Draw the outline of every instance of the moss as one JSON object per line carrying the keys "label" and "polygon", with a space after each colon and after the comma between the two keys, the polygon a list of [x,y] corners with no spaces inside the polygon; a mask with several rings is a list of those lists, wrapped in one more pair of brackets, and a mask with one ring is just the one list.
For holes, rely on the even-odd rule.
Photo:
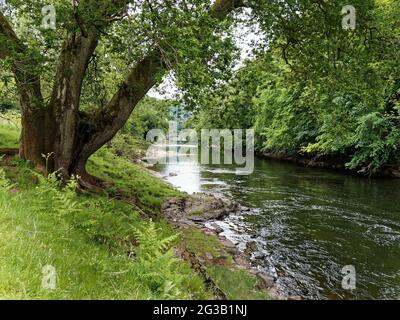
{"label": "moss", "polygon": [[203,215],[205,213],[204,210],[195,210],[189,213],[189,214],[193,216],[199,215]]}
{"label": "moss", "polygon": [[182,231],[182,237],[181,235],[182,243],[186,248],[193,252],[198,256],[202,256],[205,257],[210,254],[214,257],[219,257],[224,255],[230,259],[227,260],[231,260],[231,255],[227,254],[222,245],[219,241],[216,236],[210,235],[205,234],[199,230],[195,228],[191,228]]}
{"label": "moss", "polygon": [[273,298],[263,290],[257,288],[258,283],[258,279],[253,275],[249,274],[249,272],[238,268],[216,265],[212,265],[207,267],[207,271],[209,275],[217,285],[221,291],[225,293],[230,300],[269,300]]}
{"label": "moss", "polygon": [[229,299],[236,300],[268,300],[272,298],[266,291],[258,287],[258,278],[254,275],[250,274],[247,270],[241,268],[233,261],[232,257],[226,250],[216,236],[205,234],[199,230],[194,228],[186,229],[182,234],[182,242],[187,250],[204,259],[207,273],[210,278],[216,285]]}

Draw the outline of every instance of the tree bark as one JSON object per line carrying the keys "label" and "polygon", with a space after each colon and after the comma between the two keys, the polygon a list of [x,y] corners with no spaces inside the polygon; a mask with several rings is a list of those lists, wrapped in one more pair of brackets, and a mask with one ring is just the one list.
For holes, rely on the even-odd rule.
{"label": "tree bark", "polygon": [[74,154],[79,144],[79,127],[80,119],[79,112],[81,91],[84,78],[89,62],[97,46],[100,36],[98,32],[94,31],[90,31],[86,36],[74,34],[65,41],[61,52],[59,65],[52,97],[49,104],[49,108],[52,113],[56,127],[54,139],[54,165],[56,170],[59,170],[62,175],[69,177],[74,170]]}
{"label": "tree bark", "polygon": [[25,159],[32,161],[36,167],[43,169],[45,161],[41,154],[46,154],[53,149],[52,138],[54,135],[54,126],[50,118],[49,110],[45,106],[42,95],[40,77],[37,72],[37,62],[35,57],[17,36],[5,16],[0,11],[0,40],[4,44],[0,49],[0,59],[11,57],[11,65],[19,95],[20,100],[22,129],[20,143],[20,156]]}

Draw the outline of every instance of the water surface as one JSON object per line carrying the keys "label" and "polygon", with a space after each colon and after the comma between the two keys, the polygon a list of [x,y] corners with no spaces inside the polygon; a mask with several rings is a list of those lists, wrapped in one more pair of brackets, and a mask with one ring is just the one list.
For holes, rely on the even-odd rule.
{"label": "water surface", "polygon": [[[220,223],[228,237],[239,244],[242,250],[247,242],[256,244],[254,251],[255,262],[276,279],[278,288],[287,294],[298,295],[313,299],[385,299],[400,298],[400,180],[372,180],[342,174],[326,170],[304,167],[262,159],[256,159],[254,174],[247,176],[237,176],[232,166],[206,166],[189,160],[175,164],[158,165],[153,168],[163,174],[169,182],[188,193],[205,192],[226,196],[252,209],[247,213],[232,216]],[[352,264],[356,269],[356,290],[346,290],[342,288],[342,267]]]}

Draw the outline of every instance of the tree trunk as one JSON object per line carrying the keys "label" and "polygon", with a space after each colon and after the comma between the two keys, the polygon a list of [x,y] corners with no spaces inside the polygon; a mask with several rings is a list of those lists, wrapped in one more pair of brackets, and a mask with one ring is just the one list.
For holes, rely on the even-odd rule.
{"label": "tree trunk", "polygon": [[[22,118],[21,120],[22,126],[20,142],[20,157],[31,162],[43,172],[46,170],[46,161],[44,156],[47,156],[54,151],[54,140],[55,124],[48,109],[43,108],[33,112],[29,111],[22,113]],[[48,161],[47,171],[54,171],[54,158],[50,156],[50,161]]]}

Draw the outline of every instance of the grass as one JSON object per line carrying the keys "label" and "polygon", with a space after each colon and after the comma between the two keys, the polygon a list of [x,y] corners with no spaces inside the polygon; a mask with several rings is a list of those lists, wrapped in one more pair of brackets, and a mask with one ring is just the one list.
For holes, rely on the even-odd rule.
{"label": "grass", "polygon": [[[39,175],[25,162],[17,158],[7,160],[7,165],[0,168],[0,299],[214,299],[213,288],[206,288],[204,281],[186,262],[176,259],[173,253],[173,247],[184,248],[197,256],[218,258],[218,263],[209,260],[206,265],[207,274],[229,299],[269,299],[268,295],[257,287],[257,279],[246,271],[238,268],[216,237],[207,235],[196,229],[177,231],[162,219],[152,222],[147,216],[160,217],[160,205],[168,198],[186,196],[161,180],[151,175],[143,167],[133,164],[127,159],[116,156],[106,147],[90,158],[87,171],[109,182],[102,195],[79,194],[68,190],[61,191],[55,179],[45,179]],[[19,134],[17,127],[0,125],[0,148],[17,147]],[[42,289],[43,266],[54,266],[57,273],[57,286],[55,290]]]}
{"label": "grass", "polygon": [[113,196],[121,194],[125,194],[129,198],[136,201],[146,213],[159,214],[161,205],[166,199],[173,197],[182,197],[185,195],[170,186],[170,185],[148,173],[146,169],[140,166],[133,164],[129,161],[123,158],[113,155],[107,148],[103,148],[89,160],[88,167],[88,172],[109,182],[113,185],[106,189],[105,191],[109,196]]}
{"label": "grass", "polygon": [[[40,181],[34,189],[27,185],[9,186],[0,188],[0,299],[203,299],[213,297],[205,289],[202,281],[187,264],[174,258],[170,250],[157,248],[158,244],[171,236],[172,232],[168,225],[161,223],[156,224],[144,219],[127,203],[99,196],[78,196],[58,191],[51,181]],[[41,285],[43,279],[42,268],[48,265],[54,266],[57,273],[57,290],[44,290]],[[137,230],[154,230],[143,243],[138,242]],[[29,172],[30,168],[20,167],[20,172]],[[141,256],[139,252],[145,249],[146,253]],[[0,179],[4,184],[7,179]]]}
{"label": "grass", "polygon": [[17,123],[14,121],[8,121],[8,116],[5,118],[1,117],[1,113],[0,115],[0,148],[17,148],[18,146],[20,132],[18,126],[14,123]]}

